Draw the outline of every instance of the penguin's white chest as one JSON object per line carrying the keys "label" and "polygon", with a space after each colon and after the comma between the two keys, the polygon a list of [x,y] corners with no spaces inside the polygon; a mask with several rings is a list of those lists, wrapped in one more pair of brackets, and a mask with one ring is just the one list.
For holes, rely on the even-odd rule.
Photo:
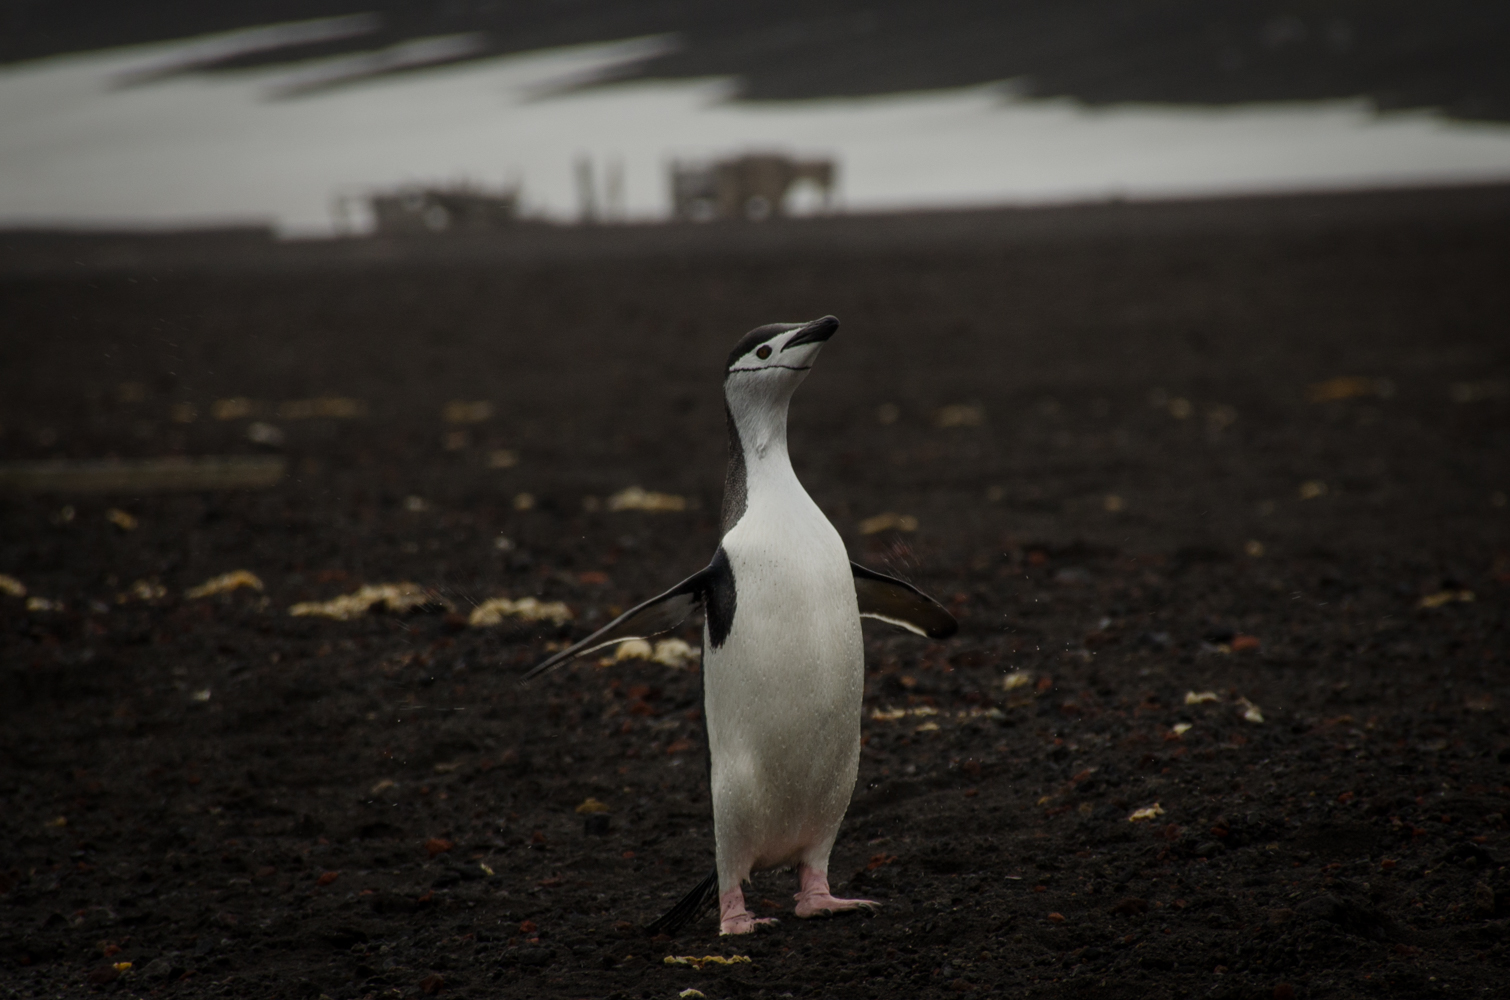
{"label": "penguin's white chest", "polygon": [[797,863],[821,845],[824,857],[847,807],[857,772],[864,677],[863,644],[852,570],[841,538],[804,492],[778,503],[754,504],[722,541],[733,577],[735,604],[730,631],[721,647],[706,643],[704,686],[715,817],[721,859],[730,851],[745,855],[756,869]]}

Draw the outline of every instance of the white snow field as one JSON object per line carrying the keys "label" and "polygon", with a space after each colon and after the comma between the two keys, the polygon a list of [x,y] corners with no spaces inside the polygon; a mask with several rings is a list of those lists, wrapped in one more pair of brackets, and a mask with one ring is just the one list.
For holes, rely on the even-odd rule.
{"label": "white snow field", "polygon": [[[1091,108],[1072,100],[1016,97],[1010,83],[880,97],[758,103],[731,100],[735,82],[726,79],[578,86],[663,50],[670,38],[637,39],[457,63],[361,81],[361,73],[470,51],[469,35],[416,41],[390,52],[212,74],[180,72],[212,54],[267,37],[243,32],[241,38],[214,37],[34,61],[0,69],[0,226],[168,227],[260,222],[292,237],[332,232],[334,197],[411,182],[522,183],[528,212],[566,221],[577,213],[573,163],[590,156],[600,184],[610,161],[624,166],[626,217],[645,221],[669,215],[667,163],[752,150],[776,150],[838,159],[842,208],[867,211],[1463,183],[1510,180],[1510,126],[1454,122],[1430,112],[1377,114],[1365,100],[1211,108],[1139,105]],[[361,31],[362,24],[342,23],[329,31]]]}

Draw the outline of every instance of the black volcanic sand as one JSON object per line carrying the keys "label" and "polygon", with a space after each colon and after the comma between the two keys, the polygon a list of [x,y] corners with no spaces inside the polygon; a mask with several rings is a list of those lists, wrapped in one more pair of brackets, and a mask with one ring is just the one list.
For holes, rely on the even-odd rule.
{"label": "black volcanic sand", "polygon": [[[0,443],[7,458],[250,453],[254,417],[282,431],[292,473],[277,489],[245,494],[4,497],[0,568],[61,611],[0,595],[0,996],[467,997],[930,997],[955,996],[1311,998],[1505,995],[1510,934],[1506,605],[1510,587],[1510,210],[1486,195],[1482,210],[1433,215],[1423,194],[1375,198],[1373,214],[1327,213],[1328,199],[1142,209],[1147,227],[1098,226],[1110,208],[1061,212],[1067,236],[1013,230],[1003,216],[952,216],[958,238],[920,250],[841,239],[848,221],[790,227],[780,254],[729,231],[722,251],[518,260],[266,269],[123,269],[0,278]],[[938,644],[869,623],[862,774],[831,865],[838,886],[883,902],[877,916],[793,920],[789,873],[758,875],[749,898],[781,923],[765,934],[721,941],[712,913],[672,940],[637,931],[702,876],[713,859],[696,670],[592,659],[521,688],[517,676],[551,648],[701,567],[715,548],[725,441],[718,372],[730,343],[754,324],[833,313],[844,323],[793,405],[791,440],[798,473],[862,562],[905,575],[956,611],[961,634]],[[338,621],[289,615],[289,606],[400,580],[431,587],[452,606]],[[475,601],[534,595],[576,611],[568,626],[467,627]],[[278,404],[330,394],[366,401],[362,419],[286,419]],[[684,512],[609,511],[606,497],[633,484],[686,497]],[[267,589],[189,600],[185,589],[237,568],[259,575]],[[861,534],[861,520],[888,512],[916,517],[916,530]],[[487,420],[445,425],[450,400],[492,401]],[[696,970],[663,958],[746,955],[751,962]],[[252,399],[252,416],[214,420],[215,400]],[[589,797],[608,806],[606,826],[575,811]],[[488,468],[495,449],[516,451],[516,467]]]}

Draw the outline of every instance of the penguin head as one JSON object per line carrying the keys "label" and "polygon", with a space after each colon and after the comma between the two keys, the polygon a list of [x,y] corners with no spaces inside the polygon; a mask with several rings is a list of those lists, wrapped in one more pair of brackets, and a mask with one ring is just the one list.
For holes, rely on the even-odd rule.
{"label": "penguin head", "polygon": [[806,323],[786,323],[770,324],[756,328],[743,336],[730,353],[726,369],[726,385],[731,387],[735,380],[753,390],[757,386],[795,386],[812,366],[823,345],[838,329],[839,321],[831,315]]}

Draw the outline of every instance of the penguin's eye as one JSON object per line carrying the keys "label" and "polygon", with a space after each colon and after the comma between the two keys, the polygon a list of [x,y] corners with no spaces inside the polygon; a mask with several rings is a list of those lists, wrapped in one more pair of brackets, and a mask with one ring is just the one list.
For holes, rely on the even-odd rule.
{"label": "penguin's eye", "polygon": [[768,359],[772,353],[772,348],[768,345],[763,345],[757,349],[756,354],[757,357],[762,360]]}

